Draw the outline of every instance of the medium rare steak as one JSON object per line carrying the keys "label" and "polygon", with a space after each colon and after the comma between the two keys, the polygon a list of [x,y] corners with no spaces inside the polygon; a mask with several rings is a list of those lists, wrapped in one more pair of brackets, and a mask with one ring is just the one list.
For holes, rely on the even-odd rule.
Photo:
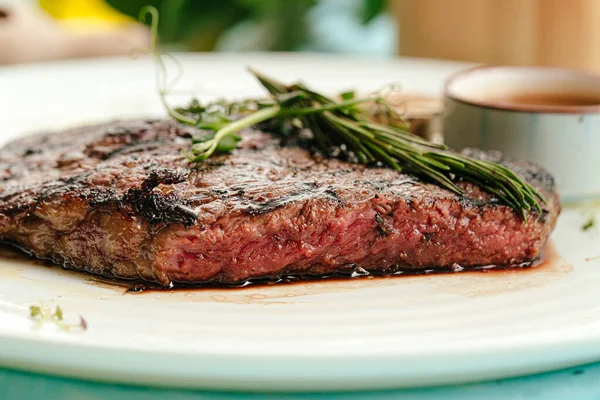
{"label": "medium rare steak", "polygon": [[282,146],[279,140],[264,132],[245,130],[240,147],[231,154],[215,155],[195,168],[182,156],[180,149],[189,144],[189,136],[198,133],[195,128],[168,121],[131,121],[79,128],[57,134],[31,136],[8,144],[0,152],[0,239],[13,244],[34,255],[73,269],[106,276],[148,281],[167,286],[173,283],[238,283],[255,278],[276,278],[283,275],[323,275],[356,270],[383,273],[491,265],[510,265],[526,263],[538,258],[561,210],[550,174],[534,164],[504,160],[500,154],[471,151],[471,156],[504,163],[537,188],[548,199],[542,214],[529,213],[527,225],[516,212],[472,184],[460,182],[466,194],[461,197],[440,187],[388,168],[370,168],[336,159],[323,158],[295,145]]}

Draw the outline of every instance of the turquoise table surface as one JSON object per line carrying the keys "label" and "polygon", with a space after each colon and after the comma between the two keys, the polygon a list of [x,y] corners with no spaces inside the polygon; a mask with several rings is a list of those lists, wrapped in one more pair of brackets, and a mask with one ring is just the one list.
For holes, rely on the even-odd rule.
{"label": "turquoise table surface", "polygon": [[452,386],[387,391],[319,394],[278,394],[230,393],[199,391],[193,391],[114,385],[60,378],[4,369],[0,369],[0,400],[26,400],[30,399],[51,400],[97,400],[101,399],[120,400],[180,400],[211,399],[222,400],[269,399],[292,399],[315,400],[338,399],[370,399],[383,400],[400,398],[412,400],[447,399],[451,400],[498,399],[509,400],[513,399],[576,400],[600,399],[600,363],[545,374],[480,383]]}

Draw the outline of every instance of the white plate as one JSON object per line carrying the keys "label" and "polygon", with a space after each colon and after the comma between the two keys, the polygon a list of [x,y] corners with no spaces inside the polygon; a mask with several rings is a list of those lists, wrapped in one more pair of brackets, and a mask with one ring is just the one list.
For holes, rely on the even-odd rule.
{"label": "white plate", "polygon": [[[521,271],[352,280],[230,290],[204,290],[125,294],[122,288],[97,283],[88,276],[17,259],[0,260],[0,364],[4,366],[61,375],[112,381],[204,388],[277,390],[317,390],[383,388],[462,382],[544,371],[600,360],[600,261],[588,259],[600,255],[597,236],[580,230],[584,217],[577,211],[564,211],[553,239],[566,261],[553,266]],[[154,90],[153,70],[149,60],[109,59],[0,69],[1,140],[42,128],[53,128],[122,116],[155,115],[162,112]],[[398,80],[410,91],[437,93],[445,77],[465,65],[415,60],[370,62],[337,57],[256,55],[181,56],[186,74],[181,87],[193,87],[206,94],[236,96],[257,95],[259,88],[243,70],[250,64],[284,80],[300,78],[323,90],[354,88],[370,90]],[[89,331],[65,333],[48,326],[36,332],[28,315],[28,306],[40,300],[61,306],[70,320],[81,314],[88,320]]]}

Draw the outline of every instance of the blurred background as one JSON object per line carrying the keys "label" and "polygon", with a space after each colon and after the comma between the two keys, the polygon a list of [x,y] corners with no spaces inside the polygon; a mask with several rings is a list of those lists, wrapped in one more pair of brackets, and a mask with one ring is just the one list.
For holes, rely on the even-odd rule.
{"label": "blurred background", "polygon": [[395,55],[396,49],[396,25],[385,0],[125,0],[0,0],[0,63],[4,64],[100,55],[127,54],[134,46],[147,45],[148,33],[137,21],[138,12],[145,5],[154,5],[160,12],[159,34],[162,47],[172,51],[290,51],[353,53],[383,57]]}
{"label": "blurred background", "polygon": [[53,59],[126,54],[136,47],[148,45],[148,29],[137,22],[137,15],[142,5],[153,4],[160,12],[160,38],[163,47],[170,51],[279,51],[349,53],[373,57],[391,57],[397,55],[438,58],[499,64],[552,65],[573,67],[600,72],[600,0],[34,0],[0,0],[0,65]]}

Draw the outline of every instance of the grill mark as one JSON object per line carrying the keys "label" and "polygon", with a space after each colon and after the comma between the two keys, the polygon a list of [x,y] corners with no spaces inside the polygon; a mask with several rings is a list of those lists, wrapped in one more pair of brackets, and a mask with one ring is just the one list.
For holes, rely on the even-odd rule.
{"label": "grill mark", "polygon": [[242,211],[248,215],[259,216],[269,213],[294,202],[298,202],[305,201],[311,198],[327,199],[339,205],[343,205],[343,202],[332,188],[328,187],[317,187],[315,188],[310,185],[312,187],[305,187],[286,196],[268,200],[263,202],[254,201]]}
{"label": "grill mark", "polygon": [[161,137],[151,141],[141,141],[137,140],[129,143],[126,143],[117,149],[108,153],[101,155],[100,159],[104,160],[108,160],[113,157],[119,155],[131,154],[134,153],[148,151],[158,148],[162,145],[167,142],[167,138]]}

